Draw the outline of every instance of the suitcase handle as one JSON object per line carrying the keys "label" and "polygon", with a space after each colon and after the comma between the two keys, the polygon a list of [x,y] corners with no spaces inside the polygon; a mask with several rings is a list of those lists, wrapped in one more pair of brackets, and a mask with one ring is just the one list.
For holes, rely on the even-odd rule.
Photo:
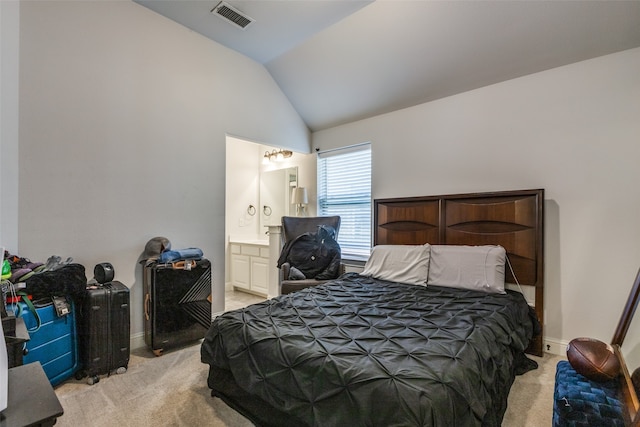
{"label": "suitcase handle", "polygon": [[[16,295],[23,301],[27,308],[32,314],[36,321],[36,327],[31,329],[26,329],[32,333],[36,332],[40,329],[41,325],[41,319],[34,305],[29,297],[26,293],[22,292],[17,292]],[[17,312],[16,317],[21,317],[22,313],[22,308],[20,304],[16,303]]]}
{"label": "suitcase handle", "polygon": [[146,294],[145,295],[144,308],[145,314],[145,318],[146,320],[150,320],[149,310],[150,300],[150,294],[148,293]]}
{"label": "suitcase handle", "polygon": [[180,261],[173,263],[172,264],[172,268],[175,269],[186,270],[190,270],[196,267],[197,263],[197,261],[193,260],[188,260],[184,261]]}

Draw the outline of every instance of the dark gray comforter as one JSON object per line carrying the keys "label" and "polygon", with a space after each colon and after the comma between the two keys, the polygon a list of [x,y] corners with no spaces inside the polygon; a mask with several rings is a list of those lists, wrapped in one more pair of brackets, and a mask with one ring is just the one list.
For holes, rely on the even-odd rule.
{"label": "dark gray comforter", "polygon": [[523,352],[532,336],[535,321],[522,295],[512,292],[502,295],[439,287],[414,286],[375,280],[351,273],[331,282],[223,314],[214,320],[203,342],[201,351],[202,361],[216,370],[228,372],[242,390],[259,397],[273,407],[311,426],[499,426],[506,407],[506,401],[518,364],[525,360]]}

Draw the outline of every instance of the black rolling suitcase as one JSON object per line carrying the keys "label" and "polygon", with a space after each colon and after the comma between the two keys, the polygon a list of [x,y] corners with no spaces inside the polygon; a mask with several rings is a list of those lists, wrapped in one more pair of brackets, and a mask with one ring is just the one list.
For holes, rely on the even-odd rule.
{"label": "black rolling suitcase", "polygon": [[81,307],[78,318],[78,330],[80,350],[81,368],[76,375],[77,380],[88,375],[88,383],[93,384],[99,381],[99,375],[126,372],[130,356],[130,292],[127,286],[118,281],[112,281],[101,285],[94,285],[88,286],[81,303]]}
{"label": "black rolling suitcase", "polygon": [[146,345],[153,351],[156,356],[160,356],[165,349],[181,346],[203,338],[211,323],[211,262],[205,258],[197,261],[190,260],[164,264],[153,263],[144,267],[143,273],[144,303],[145,320],[144,324]]}

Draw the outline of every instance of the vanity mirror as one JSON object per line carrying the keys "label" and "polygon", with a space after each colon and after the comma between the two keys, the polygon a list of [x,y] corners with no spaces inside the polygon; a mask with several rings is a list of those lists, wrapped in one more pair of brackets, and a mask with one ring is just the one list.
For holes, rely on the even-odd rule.
{"label": "vanity mirror", "polygon": [[291,167],[289,168],[266,171],[260,174],[260,205],[258,209],[260,216],[260,226],[265,227],[269,226],[280,225],[282,216],[295,215],[295,206],[291,204],[290,200],[291,194],[291,189],[298,186],[298,167]]}

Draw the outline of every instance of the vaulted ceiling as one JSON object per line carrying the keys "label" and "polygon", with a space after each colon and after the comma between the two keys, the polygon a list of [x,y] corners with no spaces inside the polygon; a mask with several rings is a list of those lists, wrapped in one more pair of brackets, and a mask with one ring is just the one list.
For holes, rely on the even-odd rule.
{"label": "vaulted ceiling", "polygon": [[220,0],[133,0],[158,13],[247,56],[264,65],[311,130],[315,131],[430,101],[525,75],[640,46],[640,1],[446,1],[412,0],[343,1],[331,0],[227,0],[225,5],[253,21],[243,29],[212,12]]}

